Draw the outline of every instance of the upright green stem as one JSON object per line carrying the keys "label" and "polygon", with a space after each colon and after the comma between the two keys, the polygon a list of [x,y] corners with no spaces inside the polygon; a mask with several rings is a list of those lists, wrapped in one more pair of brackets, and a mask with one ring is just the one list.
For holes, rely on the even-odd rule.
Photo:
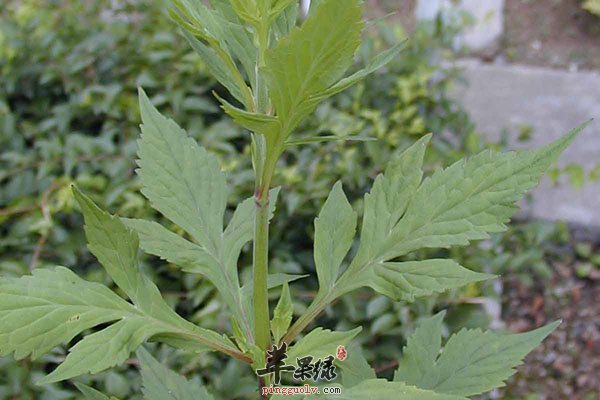
{"label": "upright green stem", "polygon": [[256,27],[255,39],[258,45],[257,54],[257,60],[255,72],[256,81],[255,86],[256,91],[255,98],[256,108],[258,112],[265,113],[268,107],[268,93],[266,83],[261,73],[261,68],[265,67],[265,56],[268,45],[268,40],[269,30],[268,26],[261,24]]}
{"label": "upright green stem", "polygon": [[254,240],[253,246],[254,282],[254,316],[256,343],[261,349],[265,350],[269,347],[270,341],[270,322],[268,298],[267,276],[268,274],[268,251],[269,229],[269,192],[268,187],[261,186],[255,194],[255,207],[256,205]]}
{"label": "upright green stem", "polygon": [[[267,285],[268,267],[269,221],[269,190],[273,170],[267,160],[267,165],[261,176],[256,175],[255,200],[256,211],[255,216],[255,224],[253,248],[253,263],[254,273],[253,280],[255,337],[257,346],[263,350],[267,350],[270,344],[270,316],[268,300],[268,289]],[[256,28],[255,37],[258,47],[256,69],[255,102],[257,111],[261,113],[267,112],[268,104],[268,95],[266,83],[261,75],[261,69],[264,65],[265,59],[265,54],[268,44],[269,27],[261,23]]]}

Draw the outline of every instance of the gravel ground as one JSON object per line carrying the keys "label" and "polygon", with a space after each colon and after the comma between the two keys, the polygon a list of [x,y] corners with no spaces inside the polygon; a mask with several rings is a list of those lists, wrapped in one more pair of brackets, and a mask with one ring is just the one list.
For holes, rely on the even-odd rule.
{"label": "gravel ground", "polygon": [[505,21],[505,38],[502,51],[508,60],[525,64],[561,68],[598,70],[600,66],[600,18],[585,11],[581,8],[581,0],[506,0]]}
{"label": "gravel ground", "polygon": [[[525,331],[557,319],[562,319],[563,323],[535,352],[528,357],[524,366],[519,368],[517,375],[510,381],[505,394],[521,399],[558,400],[596,400],[600,398],[600,270],[583,263],[573,263],[567,264],[554,264],[555,272],[550,282],[538,282],[532,287],[527,287],[515,277],[505,277],[504,311],[504,319],[511,331]],[[538,395],[526,397],[534,392]]]}

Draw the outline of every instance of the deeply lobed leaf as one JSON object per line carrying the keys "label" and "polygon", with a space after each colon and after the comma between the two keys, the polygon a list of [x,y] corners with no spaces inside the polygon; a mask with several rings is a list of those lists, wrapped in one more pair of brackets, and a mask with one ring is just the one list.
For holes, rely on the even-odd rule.
{"label": "deeply lobed leaf", "polygon": [[504,153],[486,151],[471,158],[461,160],[446,169],[440,170],[422,181],[421,168],[425,147],[430,137],[423,138],[391,163],[384,174],[377,177],[370,193],[365,196],[365,208],[359,249],[350,266],[335,284],[335,297],[362,286],[369,286],[381,293],[396,299],[412,300],[417,296],[422,296],[490,278],[491,276],[472,272],[450,261],[437,260],[403,263],[389,263],[394,259],[421,248],[466,245],[472,240],[488,238],[489,233],[505,230],[505,224],[516,210],[515,203],[536,184],[549,166],[587,124],[583,124],[561,139],[539,150]]}
{"label": "deeply lobed leaf", "polygon": [[84,281],[64,267],[35,270],[33,275],[16,278],[0,278],[0,354],[5,355],[14,352],[18,359],[31,354],[34,359],[58,345],[68,343],[77,335],[88,329],[107,323],[113,324],[85,337],[71,348],[64,362],[39,383],[48,383],[66,379],[86,373],[95,373],[122,363],[144,341],[162,336],[183,342],[193,342],[243,358],[231,342],[214,332],[199,328],[178,316],[164,301],[154,283],[142,274],[137,263],[138,239],[119,219],[101,210],[86,196],[74,188],[75,196],[81,206],[85,219],[85,228],[90,250],[94,253],[113,280],[134,303],[129,303],[107,288],[99,284]]}
{"label": "deeply lobed leaf", "polygon": [[54,269],[36,269],[32,275],[18,278],[0,278],[0,355],[4,356],[14,352],[15,358],[21,359],[30,355],[35,360],[56,346],[69,342],[82,331],[104,323],[120,319],[126,315],[139,316],[139,312],[132,306],[103,285],[84,281],[65,267],[58,267]]}
{"label": "deeply lobed leaf", "polygon": [[139,141],[139,167],[138,172],[143,184],[142,192],[150,201],[153,207],[189,233],[212,255],[217,255],[222,251],[220,238],[222,231],[227,193],[225,176],[221,169],[215,156],[209,154],[182,130],[175,122],[162,116],[151,103],[144,92],[140,89],[140,106],[142,117],[142,135]]}
{"label": "deeply lobed leaf", "polygon": [[[214,156],[210,155],[171,120],[161,115],[151,103],[144,92],[140,89],[140,106],[142,110],[142,137],[139,143],[139,173],[143,186],[142,192],[151,202],[152,206],[185,230],[196,240],[195,244],[154,222],[139,220],[123,220],[127,225],[139,234],[143,250],[182,267],[185,271],[204,274],[216,287],[248,339],[252,337],[253,326],[242,300],[237,263],[241,248],[252,239],[255,209],[253,197],[238,205],[227,228],[223,232],[223,221],[227,194],[225,176]],[[279,189],[271,189],[271,216],[274,210]]]}
{"label": "deeply lobed leaf", "polygon": [[409,339],[404,351],[405,356],[395,374],[395,380],[438,392],[463,396],[470,396],[483,393],[498,387],[504,386],[504,381],[515,372],[514,368],[522,362],[523,358],[558,326],[559,321],[533,331],[519,334],[503,335],[477,330],[464,329],[451,337],[441,350],[441,333],[443,312],[436,316],[424,322]]}
{"label": "deeply lobed leaf", "polygon": [[587,123],[575,129],[562,138],[551,144],[540,149],[518,152],[498,153],[488,150],[468,159],[461,160],[446,169],[436,171],[432,176],[424,180],[413,196],[405,213],[387,240],[380,258],[388,260],[424,247],[448,247],[456,245],[467,245],[470,241],[487,238],[491,232],[499,232],[506,229],[505,225],[516,210],[515,203],[521,199],[525,193],[534,187],[551,164],[585,127]]}

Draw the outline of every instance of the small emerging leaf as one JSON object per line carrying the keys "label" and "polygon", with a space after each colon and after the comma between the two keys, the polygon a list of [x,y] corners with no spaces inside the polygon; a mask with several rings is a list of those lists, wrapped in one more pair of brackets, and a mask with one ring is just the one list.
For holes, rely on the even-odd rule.
{"label": "small emerging leaf", "polygon": [[283,286],[281,294],[277,305],[274,311],[274,315],[271,324],[271,328],[275,343],[278,343],[285,334],[291,323],[293,315],[293,306],[288,283],[286,282]]}

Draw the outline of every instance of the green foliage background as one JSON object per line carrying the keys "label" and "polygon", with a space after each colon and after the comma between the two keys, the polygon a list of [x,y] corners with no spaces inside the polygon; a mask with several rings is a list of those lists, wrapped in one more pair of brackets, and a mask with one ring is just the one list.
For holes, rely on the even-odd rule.
{"label": "green foliage background", "polygon": [[600,1],[598,0],[585,0],[582,6],[585,9],[591,13],[600,16]]}
{"label": "green foliage background", "polygon": [[[152,0],[115,2],[8,0],[0,16],[0,273],[18,276],[49,265],[66,265],[88,280],[111,283],[85,247],[80,213],[75,212],[69,185],[74,182],[100,205],[125,217],[149,217],[153,212],[139,193],[139,181],[134,172],[140,118],[137,103],[137,86],[143,86],[163,113],[174,119],[205,147],[219,156],[235,192],[230,198],[231,207],[250,195],[253,187],[248,135],[223,115],[210,91],[225,95],[169,19],[160,3]],[[284,188],[271,229],[273,272],[314,273],[312,249],[313,220],[334,183],[340,178],[351,201],[362,197],[390,157],[429,132],[436,133],[425,163],[429,170],[480,150],[484,144],[463,109],[447,96],[450,86],[459,82],[459,71],[441,63],[452,57],[452,40],[460,27],[438,23],[418,28],[399,59],[392,62],[385,74],[376,74],[352,89],[323,104],[299,130],[306,136],[325,135],[377,138],[367,142],[334,142],[293,148],[285,157],[275,184]],[[347,297],[328,309],[321,321],[324,326],[341,330],[363,324],[362,342],[368,358],[388,377],[392,372],[384,367],[398,357],[402,346],[396,338],[413,331],[418,318],[434,314],[438,305],[449,307],[448,332],[459,326],[486,326],[489,319],[482,306],[464,300],[448,304],[448,298],[498,297],[493,284],[488,283],[409,305],[394,302],[366,291]],[[517,224],[508,232],[471,248],[430,252],[429,256],[451,256],[467,268],[493,273],[531,268],[543,275],[549,272],[544,260],[551,247],[547,245],[549,239],[565,240],[566,229],[550,224]],[[184,275],[166,263],[147,257],[142,263],[177,311],[203,326],[218,330],[228,323],[210,285],[195,276]],[[207,380],[210,387],[225,398],[244,398],[255,390],[254,381],[240,365],[215,355],[185,356],[156,348],[158,357],[168,360],[191,378]],[[65,356],[59,348],[36,364],[0,357],[0,399],[77,399],[76,389],[63,385],[36,387],[33,383]],[[126,366],[88,379],[107,394],[128,398],[139,392],[138,372]],[[358,64],[406,35],[400,28],[374,23],[372,37],[361,49]],[[297,294],[308,298],[315,295],[316,278],[301,280],[304,290]],[[252,264],[248,254],[242,268]]]}

